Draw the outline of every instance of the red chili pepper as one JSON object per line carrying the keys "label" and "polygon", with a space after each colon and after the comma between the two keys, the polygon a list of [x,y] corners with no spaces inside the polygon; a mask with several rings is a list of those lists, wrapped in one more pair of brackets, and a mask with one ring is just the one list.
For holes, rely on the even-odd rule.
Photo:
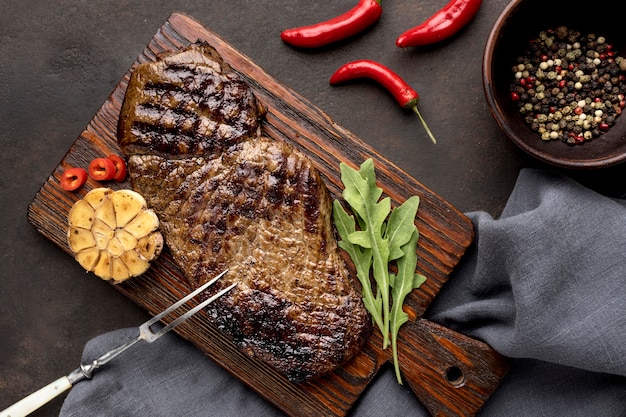
{"label": "red chili pepper", "polygon": [[113,180],[120,182],[125,180],[127,173],[127,169],[126,164],[123,158],[114,154],[107,156],[113,163],[115,167],[115,174]]}
{"label": "red chili pepper", "polygon": [[116,169],[113,161],[108,158],[100,157],[92,160],[88,168],[89,176],[93,179],[97,181],[104,181],[111,180],[115,177]]}
{"label": "red chili pepper", "polygon": [[357,34],[361,32],[378,21],[382,13],[381,0],[360,0],[357,5],[345,13],[325,21],[312,25],[287,29],[281,32],[281,37],[283,41],[293,46],[305,48],[317,48],[349,37]]}
{"label": "red chili pepper", "polygon": [[388,90],[402,107],[414,111],[420,119],[426,131],[433,143],[437,143],[435,139],[420,113],[417,107],[419,99],[418,93],[411,87],[397,74],[387,67],[377,62],[369,60],[357,60],[343,65],[331,76],[330,81],[331,85],[362,78],[372,79],[380,84]]}
{"label": "red chili pepper", "polygon": [[399,47],[422,46],[439,42],[450,37],[459,31],[471,21],[477,13],[482,3],[482,0],[451,0],[449,3],[420,25],[406,31],[399,36],[396,41],[396,45]]}
{"label": "red chili pepper", "polygon": [[60,180],[60,184],[63,189],[67,191],[73,191],[77,189],[85,183],[88,175],[86,170],[83,168],[76,167],[74,168],[70,168],[64,171],[61,175]]}

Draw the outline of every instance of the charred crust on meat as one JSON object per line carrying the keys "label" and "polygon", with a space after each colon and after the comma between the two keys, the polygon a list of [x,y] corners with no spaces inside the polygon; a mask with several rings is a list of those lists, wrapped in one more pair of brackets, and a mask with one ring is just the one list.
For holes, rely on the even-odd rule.
{"label": "charred crust on meat", "polygon": [[344,256],[339,250],[332,222],[332,198],[319,172],[307,157],[290,145],[263,135],[261,128],[264,110],[248,86],[209,45],[199,43],[181,52],[161,55],[157,62],[140,64],[131,75],[118,126],[118,142],[128,158],[128,169],[132,187],[143,195],[151,208],[158,214],[162,231],[174,261],[192,287],[198,287],[228,267],[228,273],[201,297],[207,297],[235,281],[239,286],[206,308],[208,315],[246,354],[265,362],[284,374],[290,381],[299,382],[318,377],[337,368],[359,352],[371,330],[371,319],[363,305],[359,285],[348,272]]}
{"label": "charred crust on meat", "polygon": [[121,147],[130,153],[159,154],[174,157],[197,155],[218,155],[231,146],[256,136],[260,127],[260,120],[265,112],[243,80],[221,58],[212,46],[203,43],[192,45],[182,53],[162,55],[159,61],[139,65],[131,74],[118,124],[118,140]]}

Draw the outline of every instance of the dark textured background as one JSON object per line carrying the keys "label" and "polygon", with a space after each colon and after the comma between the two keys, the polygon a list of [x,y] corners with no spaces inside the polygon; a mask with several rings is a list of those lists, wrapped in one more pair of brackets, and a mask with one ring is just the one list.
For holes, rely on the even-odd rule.
{"label": "dark textured background", "polygon": [[[440,0],[429,2],[383,0],[383,16],[377,25],[356,38],[319,51],[300,51],[283,44],[279,36],[281,29],[316,22],[348,10],[357,0],[317,1],[146,1],[83,1],[3,0],[0,4],[0,257],[0,410],[78,366],[85,341],[112,329],[139,325],[148,315],[105,282],[84,273],[79,265],[29,225],[25,216],[29,202],[159,27],[174,10],[190,14],[289,87],[298,92],[418,180],[463,211],[485,210],[496,218],[500,214],[521,167],[539,165],[520,153],[500,131],[488,110],[482,89],[481,64],[483,49],[491,27],[507,0],[486,1],[470,26],[452,40],[428,49],[400,49],[394,46],[395,38],[404,30],[423,21],[448,1]],[[347,61],[364,58],[373,59],[391,67],[421,93],[420,110],[439,142],[432,145],[415,115],[401,110],[384,90],[367,82],[332,88],[327,81],[334,70]],[[569,172],[575,178],[601,192],[616,196],[624,193],[623,166],[592,172]],[[38,416],[57,416],[64,395],[34,414]]]}

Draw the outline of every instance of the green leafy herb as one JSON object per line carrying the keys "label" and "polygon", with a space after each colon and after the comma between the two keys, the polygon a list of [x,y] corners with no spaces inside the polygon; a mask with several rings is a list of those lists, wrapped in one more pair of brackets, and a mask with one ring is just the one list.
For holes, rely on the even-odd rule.
{"label": "green leafy herb", "polygon": [[[336,226],[341,239],[338,245],[348,253],[355,265],[357,276],[362,285],[363,301],[373,320],[380,330],[383,337],[383,350],[391,344],[398,383],[402,383],[399,370],[397,351],[397,336],[400,326],[408,320],[408,316],[402,309],[402,305],[407,295],[424,282],[425,277],[415,273],[417,259],[416,250],[419,233],[414,223],[419,203],[419,197],[413,196],[392,211],[389,196],[381,199],[382,189],[377,186],[373,160],[370,158],[363,162],[359,170],[355,170],[344,164],[340,164],[341,178],[344,185],[343,198],[349,205],[354,216],[348,214],[339,201],[335,200],[333,204],[333,215]],[[392,260],[397,262],[397,275],[390,273],[389,264]],[[376,284],[376,293],[372,285],[371,276]]]}
{"label": "green leafy herb", "polygon": [[402,309],[405,297],[414,289],[419,287],[425,282],[426,277],[415,272],[417,261],[416,249],[419,233],[416,227],[410,239],[402,248],[403,254],[397,261],[397,275],[391,274],[390,284],[392,288],[392,293],[393,305],[390,313],[391,329],[391,340],[395,371],[398,383],[402,384],[399,367],[397,348],[397,336],[401,325],[408,321],[409,317]]}
{"label": "green leafy herb", "polygon": [[338,242],[339,246],[347,252],[355,265],[357,277],[362,286],[362,293],[364,304],[367,309],[371,314],[374,321],[379,328],[383,329],[382,314],[382,301],[380,297],[375,298],[370,284],[370,268],[372,264],[372,252],[371,248],[362,248],[349,242],[348,236],[356,231],[354,218],[344,210],[339,201],[335,200],[333,210],[335,224],[342,240]]}

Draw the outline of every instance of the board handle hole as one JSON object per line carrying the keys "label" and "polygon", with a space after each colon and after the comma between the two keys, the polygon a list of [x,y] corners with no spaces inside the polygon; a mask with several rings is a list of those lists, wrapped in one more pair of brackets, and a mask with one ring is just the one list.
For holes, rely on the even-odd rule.
{"label": "board handle hole", "polygon": [[456,387],[459,387],[463,385],[465,381],[465,376],[463,372],[460,368],[456,366],[452,366],[446,370],[445,377],[448,383]]}

